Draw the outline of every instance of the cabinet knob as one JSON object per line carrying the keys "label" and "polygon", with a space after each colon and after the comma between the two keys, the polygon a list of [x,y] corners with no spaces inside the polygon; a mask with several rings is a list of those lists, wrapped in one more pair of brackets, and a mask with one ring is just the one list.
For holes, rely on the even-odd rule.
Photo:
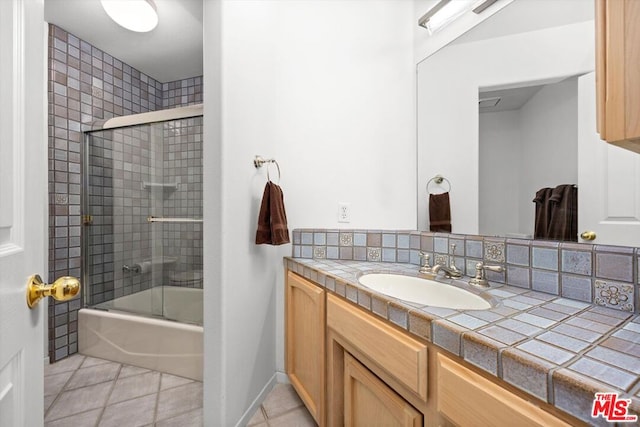
{"label": "cabinet knob", "polygon": [[591,241],[596,239],[596,233],[592,231],[585,231],[579,236],[584,240]]}

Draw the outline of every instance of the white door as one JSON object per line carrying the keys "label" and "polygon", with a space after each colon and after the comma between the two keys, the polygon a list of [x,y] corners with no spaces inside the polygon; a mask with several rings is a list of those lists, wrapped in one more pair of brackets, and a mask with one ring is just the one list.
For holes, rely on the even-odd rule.
{"label": "white door", "polygon": [[578,234],[588,231],[594,231],[597,237],[592,243],[632,246],[640,246],[640,154],[625,150],[602,141],[596,131],[595,73],[590,73],[578,78],[578,184],[579,198]]}
{"label": "white door", "polygon": [[33,309],[28,308],[26,302],[26,284],[29,276],[36,273],[46,278],[47,228],[47,174],[45,32],[43,0],[0,0],[0,427],[40,426],[43,422],[43,324],[47,312],[45,304],[41,303]]}

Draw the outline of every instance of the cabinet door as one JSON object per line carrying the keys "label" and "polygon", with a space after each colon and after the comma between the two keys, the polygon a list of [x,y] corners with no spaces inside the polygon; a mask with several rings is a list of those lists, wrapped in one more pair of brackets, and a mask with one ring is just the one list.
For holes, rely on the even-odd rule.
{"label": "cabinet door", "polygon": [[437,357],[437,410],[439,414],[445,417],[455,425],[464,427],[469,426],[481,427],[486,426],[550,427],[568,427],[568,424],[507,390],[439,353]]}
{"label": "cabinet door", "polygon": [[344,354],[344,426],[352,426],[373,427],[377,426],[384,427],[402,426],[411,427],[421,426],[423,421],[421,412],[419,412],[372,373],[356,359],[348,353]]}
{"label": "cabinet door", "polygon": [[596,61],[598,117],[598,131],[603,140],[633,151],[640,153],[640,76],[637,71],[640,61],[640,28],[637,24],[640,19],[640,3],[636,0],[596,0]]}
{"label": "cabinet door", "polygon": [[318,286],[294,273],[287,271],[286,300],[286,369],[292,384],[305,404],[307,408],[319,425],[324,426],[325,371],[325,305],[324,290]]}

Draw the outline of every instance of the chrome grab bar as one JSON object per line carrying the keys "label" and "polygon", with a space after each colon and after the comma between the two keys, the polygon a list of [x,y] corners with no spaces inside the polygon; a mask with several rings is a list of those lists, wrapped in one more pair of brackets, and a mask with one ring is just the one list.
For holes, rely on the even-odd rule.
{"label": "chrome grab bar", "polygon": [[204,219],[190,218],[170,218],[160,217],[148,216],[146,220],[150,223],[157,222],[184,223],[202,223]]}

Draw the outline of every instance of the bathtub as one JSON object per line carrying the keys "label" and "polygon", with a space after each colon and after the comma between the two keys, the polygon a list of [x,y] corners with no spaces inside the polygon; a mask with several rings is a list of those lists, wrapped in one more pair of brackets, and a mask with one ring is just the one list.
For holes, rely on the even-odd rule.
{"label": "bathtub", "polygon": [[[119,298],[96,307],[103,309],[80,309],[78,316],[78,336],[79,352],[85,355],[101,358],[202,381],[203,350],[202,303],[202,290],[198,289],[162,286]],[[193,323],[191,324],[133,314],[128,312],[157,313],[160,306],[164,308],[165,317]]]}

